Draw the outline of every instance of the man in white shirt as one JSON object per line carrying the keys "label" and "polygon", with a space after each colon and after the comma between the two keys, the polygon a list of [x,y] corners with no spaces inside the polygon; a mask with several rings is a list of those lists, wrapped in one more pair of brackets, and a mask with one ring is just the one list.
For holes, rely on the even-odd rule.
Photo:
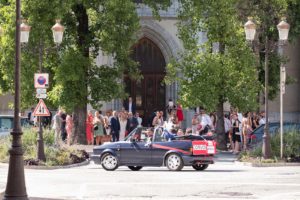
{"label": "man in white shirt", "polygon": [[210,117],[204,112],[206,111],[202,109],[201,111],[200,109],[201,121],[200,123],[201,125],[200,135],[206,134],[208,132],[209,126],[211,129],[212,125],[212,122]]}

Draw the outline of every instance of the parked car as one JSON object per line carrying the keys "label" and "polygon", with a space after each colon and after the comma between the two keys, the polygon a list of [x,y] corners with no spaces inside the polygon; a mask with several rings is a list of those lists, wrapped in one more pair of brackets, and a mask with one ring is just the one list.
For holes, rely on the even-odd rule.
{"label": "parked car", "polygon": [[[262,142],[264,133],[264,125],[260,125],[259,127],[254,130],[251,134],[251,143],[258,143]],[[283,125],[283,130],[284,134],[286,132],[295,130],[300,132],[300,123],[285,122]],[[280,129],[280,123],[278,122],[270,122],[269,125],[269,132],[271,136],[275,134],[275,133],[279,133]]]}
{"label": "parked car", "polygon": [[[13,127],[14,116],[12,115],[0,115],[0,136],[4,136],[9,135]],[[23,117],[21,117],[21,126],[24,127],[29,125],[28,120],[27,118]]]}
{"label": "parked car", "polygon": [[104,169],[110,171],[117,169],[120,166],[128,166],[128,168],[134,171],[140,170],[143,166],[167,166],[168,169],[172,171],[180,171],[185,166],[191,166],[196,170],[205,170],[209,165],[214,163],[213,158],[216,152],[216,143],[211,136],[196,136],[190,135],[178,137],[176,136],[171,138],[169,134],[161,127],[155,129],[154,131],[148,128],[140,127],[134,130],[122,141],[111,143],[106,143],[100,146],[94,147],[92,158],[96,164],[101,164]]}

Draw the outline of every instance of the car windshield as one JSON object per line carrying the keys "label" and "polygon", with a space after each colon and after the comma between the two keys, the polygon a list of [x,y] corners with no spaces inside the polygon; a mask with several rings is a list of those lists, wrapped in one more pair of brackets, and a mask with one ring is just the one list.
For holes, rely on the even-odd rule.
{"label": "car windshield", "polygon": [[130,141],[141,142],[147,142],[152,140],[152,135],[153,135],[149,130],[149,128],[144,127],[140,127],[135,129],[123,140],[125,141],[132,142]]}

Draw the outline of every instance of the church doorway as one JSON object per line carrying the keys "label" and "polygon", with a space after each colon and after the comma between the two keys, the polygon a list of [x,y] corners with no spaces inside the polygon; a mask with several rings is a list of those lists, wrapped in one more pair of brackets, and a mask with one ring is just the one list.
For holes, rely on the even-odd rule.
{"label": "church doorway", "polygon": [[153,112],[160,110],[165,111],[166,101],[166,87],[163,81],[166,73],[166,65],[164,57],[159,47],[153,42],[147,38],[141,38],[132,48],[132,59],[139,63],[139,68],[143,77],[140,81],[131,80],[125,73],[124,79],[125,87],[126,92],[132,97],[134,102],[136,105],[136,110],[140,115],[143,119],[143,126],[149,126],[152,124]]}

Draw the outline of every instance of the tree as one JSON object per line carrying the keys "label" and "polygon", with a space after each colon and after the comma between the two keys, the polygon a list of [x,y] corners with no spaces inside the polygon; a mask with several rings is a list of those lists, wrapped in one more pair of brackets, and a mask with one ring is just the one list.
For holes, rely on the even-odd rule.
{"label": "tree", "polygon": [[[87,104],[91,103],[96,109],[100,106],[99,101],[106,101],[124,96],[122,85],[118,81],[125,69],[133,77],[138,77],[139,72],[136,63],[130,59],[130,48],[135,41],[134,35],[139,27],[139,19],[136,12],[135,1],[131,0],[67,0],[63,1],[55,0],[46,0],[44,1],[34,0],[23,1],[22,8],[22,14],[24,18],[28,19],[28,23],[32,26],[29,43],[22,52],[22,107],[27,108],[36,102],[32,80],[33,75],[38,69],[38,55],[32,50],[42,46],[45,50],[53,46],[51,31],[50,29],[54,22],[55,18],[60,18],[65,28],[64,39],[58,51],[50,51],[44,56],[43,71],[49,73],[51,86],[48,93],[49,97],[47,104],[50,103],[56,107],[61,106],[68,112],[73,112],[74,126],[74,139],[79,143],[86,144],[85,129],[85,125]],[[5,34],[1,39],[0,48],[1,57],[0,64],[0,93],[13,92],[13,67],[14,59],[13,55],[14,27],[14,1],[10,0],[0,0],[0,24],[4,26]],[[98,54],[99,50],[113,57],[114,61],[113,66],[104,66],[96,67],[94,60]],[[157,14],[157,9],[164,8],[169,4],[169,0],[165,0],[159,3],[148,1],[144,3],[149,3]]]}
{"label": "tree", "polygon": [[[261,86],[256,79],[255,60],[252,52],[245,40],[242,24],[238,17],[238,13],[236,7],[237,0],[213,0],[208,2],[200,0],[182,0],[182,9],[180,13],[179,34],[186,50],[178,62],[174,62],[168,66],[168,80],[178,80],[180,87],[180,100],[185,107],[195,107],[200,105],[210,111],[217,110],[217,125],[216,127],[217,139],[220,149],[226,149],[223,109],[223,104],[228,101],[233,106],[237,108],[241,111],[251,110],[257,106],[256,101],[256,95]],[[198,44],[199,34],[201,31],[206,33],[207,41],[202,44]],[[215,50],[212,46],[218,46]]]}

